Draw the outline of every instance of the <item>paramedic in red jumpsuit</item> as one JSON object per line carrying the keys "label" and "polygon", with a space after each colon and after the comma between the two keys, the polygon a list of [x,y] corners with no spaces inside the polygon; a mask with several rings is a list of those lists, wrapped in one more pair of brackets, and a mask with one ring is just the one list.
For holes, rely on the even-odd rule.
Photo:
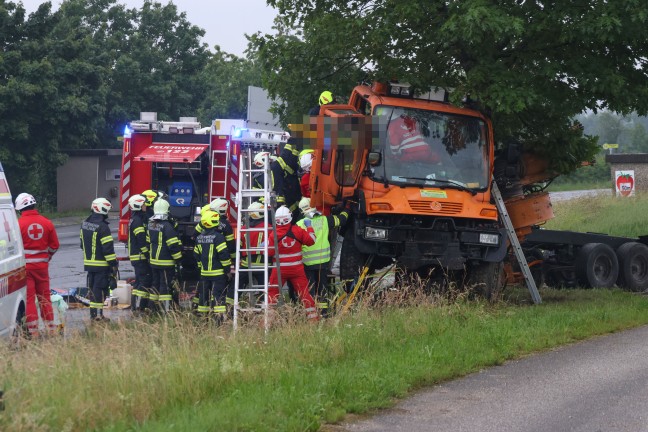
{"label": "paramedic in red jumpsuit", "polygon": [[48,269],[50,260],[59,247],[59,242],[55,228],[51,221],[42,215],[35,209],[36,201],[32,194],[22,193],[16,198],[15,205],[16,210],[20,212],[19,224],[23,241],[26,261],[27,284],[26,324],[31,336],[35,337],[39,335],[39,318],[36,303],[37,298],[41,315],[46,331],[49,335],[55,334],[56,328],[51,301],[49,273]]}
{"label": "paramedic in red jumpsuit", "polygon": [[402,162],[407,163],[411,162],[436,163],[440,163],[440,156],[432,150],[417,127],[416,120],[410,117],[402,115],[389,123],[388,133],[389,137],[391,154],[395,156]]}
{"label": "paramedic in red jumpsuit", "polygon": [[[304,229],[295,225],[291,225],[292,217],[290,210],[286,206],[282,206],[276,211],[275,218],[277,227],[276,234],[278,240],[279,264],[282,280],[292,283],[295,291],[304,305],[309,320],[319,320],[314,300],[309,292],[309,283],[305,273],[302,261],[302,245],[311,246],[315,243],[315,236],[313,228],[309,225]],[[279,296],[279,287],[283,284],[278,284],[278,277],[276,267],[270,274],[268,294],[270,304],[276,304]],[[274,236],[270,236],[268,252],[271,257],[275,254],[274,243]]]}

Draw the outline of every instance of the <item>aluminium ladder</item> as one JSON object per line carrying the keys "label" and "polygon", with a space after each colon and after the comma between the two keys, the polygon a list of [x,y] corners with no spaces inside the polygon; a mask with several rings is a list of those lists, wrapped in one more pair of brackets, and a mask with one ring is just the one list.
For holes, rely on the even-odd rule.
{"label": "aluminium ladder", "polygon": [[505,205],[504,201],[497,185],[493,178],[492,185],[492,194],[495,199],[496,206],[509,238],[512,247],[525,280],[528,289],[535,304],[541,303],[541,298],[520,244],[520,243]]}

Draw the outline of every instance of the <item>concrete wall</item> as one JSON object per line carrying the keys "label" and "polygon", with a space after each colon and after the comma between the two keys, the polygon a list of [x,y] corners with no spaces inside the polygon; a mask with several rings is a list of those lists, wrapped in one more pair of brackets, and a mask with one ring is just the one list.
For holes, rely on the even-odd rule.
{"label": "concrete wall", "polygon": [[121,169],[121,156],[106,156],[99,158],[98,177],[97,196],[106,198],[113,204],[113,208],[119,208],[119,188],[120,182],[119,177]]}
{"label": "concrete wall", "polygon": [[57,208],[58,212],[90,209],[91,202],[98,197],[104,197],[111,201],[115,209],[119,206],[118,196],[119,192],[119,176],[121,168],[121,152],[110,150],[98,151],[88,151],[86,155],[70,154],[66,163],[57,169]]}

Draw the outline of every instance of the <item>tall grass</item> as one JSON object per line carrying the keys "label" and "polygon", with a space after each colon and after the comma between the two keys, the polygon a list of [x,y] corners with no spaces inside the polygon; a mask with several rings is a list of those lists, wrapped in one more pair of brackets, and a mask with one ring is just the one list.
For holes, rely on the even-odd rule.
{"label": "tall grass", "polygon": [[78,431],[93,430],[122,431],[273,430],[288,431],[317,430],[322,423],[339,421],[346,413],[358,413],[385,406],[416,388],[460,376],[516,357],[595,335],[648,323],[648,298],[614,290],[564,291],[544,291],[542,306],[528,307],[528,295],[520,289],[505,303],[493,305],[463,301],[452,304],[436,301],[420,302],[419,306],[366,308],[313,325],[296,316],[288,322],[282,321],[267,335],[254,323],[233,335],[228,324],[219,328],[199,323],[184,315],[156,322],[135,321],[124,325],[94,326],[86,333],[62,340],[33,343],[18,351],[0,348],[4,366],[0,372],[0,385],[5,391],[6,411],[0,413],[0,431]]}

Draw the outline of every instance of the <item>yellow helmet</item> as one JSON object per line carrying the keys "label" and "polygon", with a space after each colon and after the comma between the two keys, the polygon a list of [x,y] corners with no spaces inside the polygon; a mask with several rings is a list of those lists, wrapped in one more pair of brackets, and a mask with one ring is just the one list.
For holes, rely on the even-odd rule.
{"label": "yellow helmet", "polygon": [[209,229],[218,226],[220,219],[220,215],[216,212],[209,210],[208,210],[201,215],[201,223],[204,227]]}
{"label": "yellow helmet", "polygon": [[210,204],[207,204],[202,207],[200,212],[201,216],[206,213],[206,212],[211,210],[210,208]]}
{"label": "yellow helmet", "polygon": [[152,190],[147,190],[141,193],[146,199],[146,205],[150,207],[154,204],[153,203],[157,197],[158,196],[157,192],[156,192]]}
{"label": "yellow helmet", "polygon": [[329,91],[325,91],[320,94],[319,101],[319,106],[329,104],[333,102],[333,94]]}

